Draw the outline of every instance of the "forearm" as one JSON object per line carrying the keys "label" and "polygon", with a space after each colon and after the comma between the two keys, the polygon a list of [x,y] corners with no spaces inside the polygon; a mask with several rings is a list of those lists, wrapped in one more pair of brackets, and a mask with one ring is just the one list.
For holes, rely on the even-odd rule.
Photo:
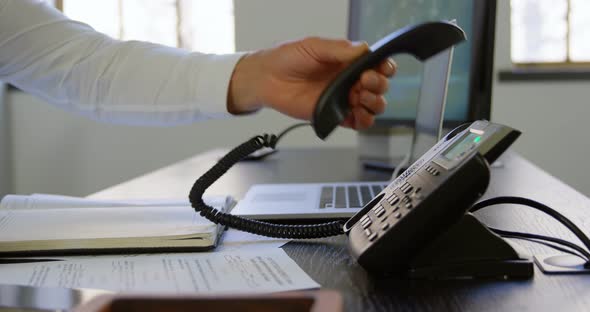
{"label": "forearm", "polygon": [[193,53],[178,49],[141,42],[120,42],[96,32],[89,26],[69,20],[58,12],[31,1],[13,0],[3,1],[0,13],[0,79],[6,80],[23,89],[42,97],[51,103],[104,121],[143,124],[174,124],[227,115],[227,98],[229,81],[235,65],[241,55],[218,56]]}

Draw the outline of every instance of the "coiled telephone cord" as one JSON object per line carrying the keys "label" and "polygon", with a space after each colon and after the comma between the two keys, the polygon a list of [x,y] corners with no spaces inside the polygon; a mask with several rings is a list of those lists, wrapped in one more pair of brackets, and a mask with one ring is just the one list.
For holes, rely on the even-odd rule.
{"label": "coiled telephone cord", "polygon": [[217,224],[223,225],[243,231],[270,237],[283,238],[300,239],[321,238],[343,234],[343,221],[334,221],[316,224],[302,225],[294,225],[278,224],[239,217],[231,214],[221,212],[205,203],[202,198],[206,190],[235,164],[252,153],[260,149],[267,147],[274,149],[281,136],[296,127],[290,127],[278,136],[268,134],[256,136],[238,146],[225,155],[222,159],[196,181],[190,191],[189,198],[191,205],[200,215]]}

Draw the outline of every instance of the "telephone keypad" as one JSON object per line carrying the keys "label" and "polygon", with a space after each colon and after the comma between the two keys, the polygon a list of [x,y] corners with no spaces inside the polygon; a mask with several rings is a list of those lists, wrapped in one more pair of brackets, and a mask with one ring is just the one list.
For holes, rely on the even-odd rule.
{"label": "telephone keypad", "polygon": [[428,192],[424,190],[420,176],[414,176],[414,178],[408,177],[409,181],[404,183],[400,186],[393,188],[385,188],[384,190],[388,195],[372,208],[370,213],[361,218],[360,222],[366,238],[371,243],[377,240],[380,234],[383,235],[391,229],[407,214],[426,196]]}

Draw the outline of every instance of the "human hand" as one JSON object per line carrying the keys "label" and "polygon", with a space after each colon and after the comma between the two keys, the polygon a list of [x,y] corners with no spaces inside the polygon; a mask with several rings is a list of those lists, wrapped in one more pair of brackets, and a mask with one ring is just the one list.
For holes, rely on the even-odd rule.
{"label": "human hand", "polygon": [[[228,101],[228,112],[236,114],[252,111],[267,106],[287,115],[298,119],[311,120],[316,103],[324,89],[343,69],[356,59],[370,50],[366,43],[353,43],[347,40],[335,40],[312,37],[301,40],[286,43],[270,49],[260,51],[247,55],[236,65],[230,86]],[[350,90],[349,101],[352,110],[342,125],[356,129],[365,129],[373,124],[375,115],[383,112],[387,103],[383,95],[387,90],[389,85],[388,78],[394,76],[396,69],[396,63],[389,58],[374,69],[366,70]]]}

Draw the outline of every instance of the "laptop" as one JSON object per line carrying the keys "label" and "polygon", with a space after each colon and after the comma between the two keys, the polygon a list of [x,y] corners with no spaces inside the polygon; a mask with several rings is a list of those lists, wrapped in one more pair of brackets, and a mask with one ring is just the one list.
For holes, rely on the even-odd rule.
{"label": "laptop", "polygon": [[[259,220],[303,220],[348,218],[352,216],[388,185],[391,181],[371,182],[313,183],[281,184],[258,184],[251,187],[243,198],[232,211],[232,214]],[[415,129],[409,158],[411,164],[438,142],[441,137],[446,98],[453,52],[453,47],[430,58],[424,63],[422,84],[420,88]]]}

